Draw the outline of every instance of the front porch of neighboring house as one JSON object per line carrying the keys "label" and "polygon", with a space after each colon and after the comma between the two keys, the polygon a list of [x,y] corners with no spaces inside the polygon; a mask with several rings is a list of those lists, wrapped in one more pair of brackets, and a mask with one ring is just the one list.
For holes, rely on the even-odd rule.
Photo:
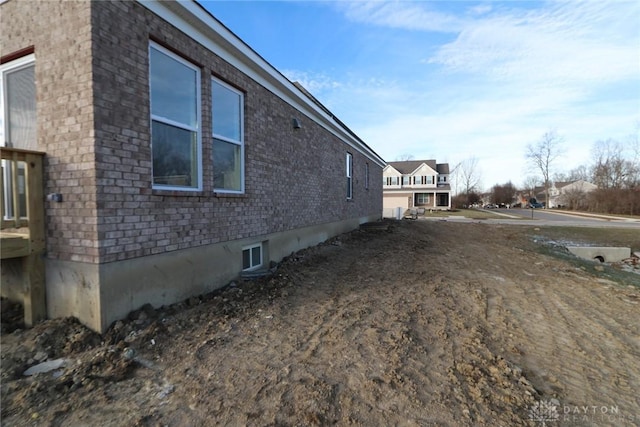
{"label": "front porch of neighboring house", "polygon": [[429,192],[431,193],[414,193],[411,207],[415,207],[429,209],[445,210],[451,208],[449,193]]}
{"label": "front porch of neighboring house", "polygon": [[[21,302],[24,308],[24,322],[26,326],[32,326],[37,322],[46,318],[45,287],[45,227],[43,162],[45,153],[14,148],[1,147],[0,200],[1,211],[0,244],[0,257],[2,264],[2,295]],[[18,282],[9,280],[10,276],[18,278]],[[5,268],[16,275],[9,275]]]}

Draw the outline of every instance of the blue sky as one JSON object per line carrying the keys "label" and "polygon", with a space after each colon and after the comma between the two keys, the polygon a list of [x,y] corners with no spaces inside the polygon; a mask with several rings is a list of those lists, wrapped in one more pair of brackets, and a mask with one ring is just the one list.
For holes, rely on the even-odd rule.
{"label": "blue sky", "polygon": [[417,159],[432,159],[452,165],[472,157],[477,157],[484,189],[510,180],[518,186],[529,176],[538,174],[525,159],[526,145],[537,142],[547,130],[554,130],[564,138],[565,152],[556,165],[559,172],[590,164],[593,143],[611,138],[624,142],[640,131],[640,1],[600,0],[575,1],[530,1],[200,1],[213,15],[287,77],[302,84],[388,162],[407,154]]}

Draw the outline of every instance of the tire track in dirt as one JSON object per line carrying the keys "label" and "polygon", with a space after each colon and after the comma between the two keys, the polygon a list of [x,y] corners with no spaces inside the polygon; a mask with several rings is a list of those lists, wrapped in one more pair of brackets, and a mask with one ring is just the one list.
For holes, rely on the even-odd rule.
{"label": "tire track in dirt", "polygon": [[[558,397],[564,410],[587,406],[617,407],[627,417],[621,420],[626,422],[637,413],[640,403],[634,390],[640,390],[637,362],[640,358],[637,334],[639,316],[637,312],[629,316],[630,312],[610,309],[608,304],[620,289],[604,289],[598,282],[572,272],[564,275],[561,284],[551,278],[530,278],[526,275],[493,288],[498,295],[489,298],[500,298],[510,318],[518,322],[519,326],[514,332],[518,347],[522,349],[523,355],[514,357],[519,365],[525,366],[535,386],[548,397]],[[617,418],[609,423],[597,413],[579,419],[581,425],[622,425]],[[494,310],[490,310],[489,322],[507,322]],[[553,269],[567,268],[553,261],[549,267]],[[514,292],[513,287],[519,287],[524,292]],[[570,416],[567,422],[575,421]]]}
{"label": "tire track in dirt", "polygon": [[[561,405],[618,405],[622,414],[636,414],[640,376],[638,291],[599,281],[588,274],[561,261],[535,253],[520,227],[399,221],[393,225],[390,231],[352,232],[289,257],[271,277],[238,283],[216,295],[191,302],[188,310],[162,315],[156,322],[132,332],[118,345],[132,348],[152,367],[139,366],[132,377],[103,386],[42,396],[52,402],[64,401],[66,412],[52,404],[50,411],[35,389],[21,397],[2,398],[11,418],[2,424],[17,425],[23,407],[39,407],[40,425],[113,425],[114,410],[121,412],[120,422],[130,425],[273,426],[538,426],[529,412],[535,402],[557,398]],[[634,425],[632,420],[603,421],[591,420],[559,420],[557,426],[598,425]],[[33,387],[50,387],[46,381],[36,378]],[[22,382],[10,386],[19,390]]]}

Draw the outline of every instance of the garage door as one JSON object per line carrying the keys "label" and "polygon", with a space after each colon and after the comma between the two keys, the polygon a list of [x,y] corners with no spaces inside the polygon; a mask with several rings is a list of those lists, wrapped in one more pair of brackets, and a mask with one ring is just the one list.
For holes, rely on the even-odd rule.
{"label": "garage door", "polygon": [[409,209],[409,198],[412,196],[409,194],[401,194],[403,195],[397,194],[399,195],[383,195],[383,208],[395,208],[400,207],[404,209]]}

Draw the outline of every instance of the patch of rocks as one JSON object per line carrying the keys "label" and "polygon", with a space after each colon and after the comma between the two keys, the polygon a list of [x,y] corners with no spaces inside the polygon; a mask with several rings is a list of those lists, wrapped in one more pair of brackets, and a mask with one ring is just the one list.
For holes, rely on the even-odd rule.
{"label": "patch of rocks", "polygon": [[618,262],[611,264],[620,268],[621,270],[638,274],[640,274],[640,252],[634,252],[631,257],[622,260]]}

